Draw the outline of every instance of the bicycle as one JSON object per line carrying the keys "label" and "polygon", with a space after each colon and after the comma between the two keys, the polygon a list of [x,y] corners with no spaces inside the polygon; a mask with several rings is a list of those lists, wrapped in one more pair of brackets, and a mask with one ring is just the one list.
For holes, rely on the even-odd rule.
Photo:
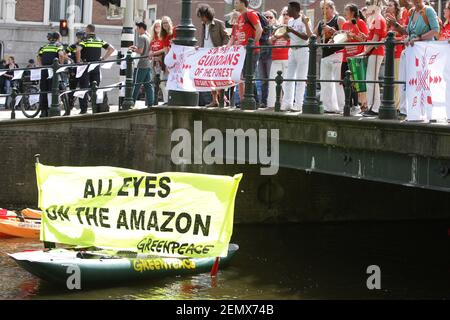
{"label": "bicycle", "polygon": [[[40,114],[42,110],[40,104],[40,97],[38,102],[30,104],[30,95],[40,94],[40,89],[38,85],[33,84],[28,86],[24,85],[24,95],[20,103],[20,107],[22,112],[26,118],[36,118]],[[69,98],[67,94],[63,94],[61,97],[61,101],[63,105],[64,111],[65,111],[64,116],[70,115],[70,107]],[[59,88],[60,92],[66,92],[68,85],[62,76],[59,82]],[[50,106],[51,101],[48,101]]]}

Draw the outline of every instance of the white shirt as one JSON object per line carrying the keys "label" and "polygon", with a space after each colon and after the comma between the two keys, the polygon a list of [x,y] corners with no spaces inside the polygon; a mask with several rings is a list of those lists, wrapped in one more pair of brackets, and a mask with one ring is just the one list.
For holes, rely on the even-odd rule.
{"label": "white shirt", "polygon": [[[300,16],[296,19],[291,18],[288,22],[288,26],[290,27],[297,32],[306,34],[306,27],[304,23],[302,21],[301,16]],[[308,40],[304,40],[292,33],[289,33],[290,40],[291,40],[290,44],[293,45],[304,45],[308,44]]]}
{"label": "white shirt", "polygon": [[204,48],[213,48],[214,46],[214,45],[211,39],[209,30],[210,26],[210,24],[205,24],[205,33],[204,44]]}

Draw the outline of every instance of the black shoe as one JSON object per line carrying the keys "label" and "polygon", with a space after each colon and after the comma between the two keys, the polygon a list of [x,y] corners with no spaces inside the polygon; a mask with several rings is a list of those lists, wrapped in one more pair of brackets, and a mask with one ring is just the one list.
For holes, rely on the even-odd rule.
{"label": "black shoe", "polygon": [[407,117],[407,115],[403,113],[398,111],[397,114],[399,120],[405,120]]}
{"label": "black shoe", "polygon": [[375,112],[371,110],[369,110],[365,112],[362,115],[365,117],[374,117],[378,116],[378,113]]}
{"label": "black shoe", "polygon": [[86,114],[87,112],[87,110],[81,110],[79,114]]}
{"label": "black shoe", "polygon": [[47,118],[48,116],[48,111],[47,110],[43,110],[42,112],[41,110],[41,113],[39,117],[42,118]]}

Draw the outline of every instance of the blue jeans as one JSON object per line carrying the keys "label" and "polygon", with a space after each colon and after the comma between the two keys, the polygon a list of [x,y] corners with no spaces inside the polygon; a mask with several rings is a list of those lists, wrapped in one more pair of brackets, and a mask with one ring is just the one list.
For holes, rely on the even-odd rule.
{"label": "blue jeans", "polygon": [[135,103],[137,99],[138,98],[140,89],[142,85],[142,84],[139,83],[146,83],[144,84],[146,99],[146,104],[149,108],[153,105],[154,99],[154,94],[153,85],[148,82],[152,81],[151,70],[150,68],[138,68],[135,72],[135,84],[133,96]]}
{"label": "blue jeans", "polygon": [[[261,49],[261,51],[258,63],[259,73],[259,77],[263,79],[268,79],[270,76],[270,71],[272,63],[272,54],[271,49]],[[269,82],[267,81],[261,81],[261,103],[265,105],[267,105],[268,96],[269,90]]]}

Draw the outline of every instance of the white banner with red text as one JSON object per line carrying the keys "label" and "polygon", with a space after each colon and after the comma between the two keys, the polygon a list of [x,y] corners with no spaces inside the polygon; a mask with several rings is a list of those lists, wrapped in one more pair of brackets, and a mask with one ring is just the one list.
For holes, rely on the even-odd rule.
{"label": "white banner with red text", "polygon": [[165,58],[165,63],[169,73],[167,84],[167,90],[195,92],[200,91],[204,92],[214,90],[225,89],[237,85],[240,81],[244,63],[246,51],[245,46],[238,46],[210,48],[199,48],[177,45],[173,44],[170,51]]}
{"label": "white banner with red text", "polygon": [[450,44],[446,41],[422,41],[416,43],[412,46],[407,47],[405,51],[405,62],[404,73],[406,84],[406,101],[407,119],[410,121],[419,121],[442,120],[450,119]]}

